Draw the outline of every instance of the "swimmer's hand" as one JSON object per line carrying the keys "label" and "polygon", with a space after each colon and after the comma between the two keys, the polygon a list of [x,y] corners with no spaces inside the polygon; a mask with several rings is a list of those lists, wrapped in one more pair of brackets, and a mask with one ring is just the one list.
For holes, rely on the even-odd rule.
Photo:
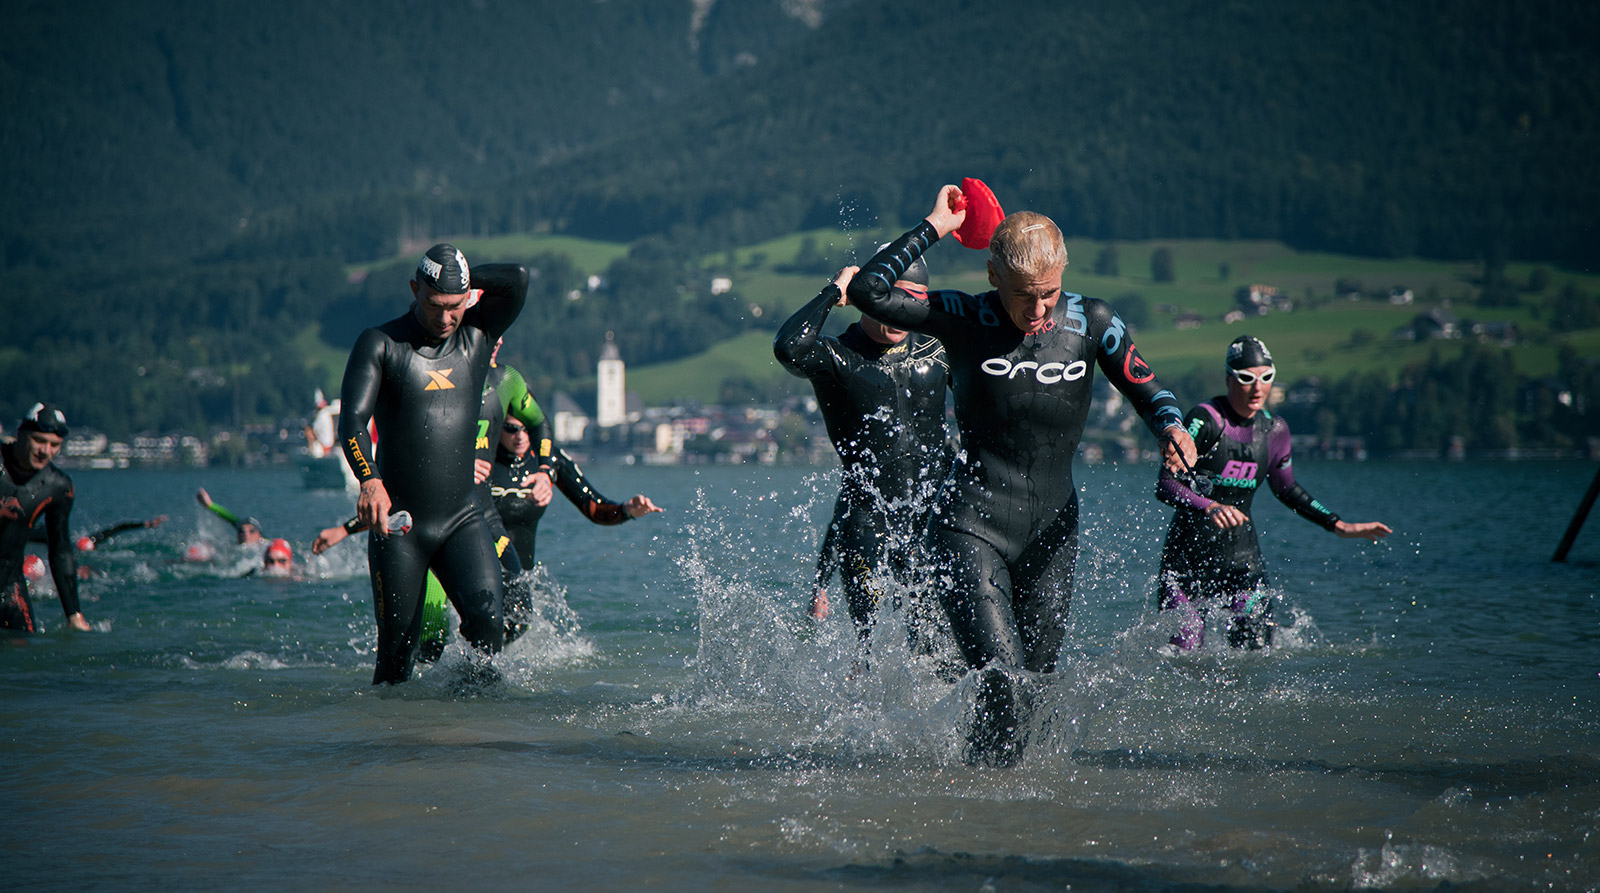
{"label": "swimmer's hand", "polygon": [[319,555],[349,536],[342,525],[332,527],[321,530],[313,542],[311,549],[313,553]]}
{"label": "swimmer's hand", "polygon": [[1242,511],[1236,507],[1217,502],[1213,502],[1206,510],[1206,515],[1218,528],[1226,529],[1239,527],[1249,522],[1249,517]]}
{"label": "swimmer's hand", "polygon": [[199,504],[209,509],[213,503],[213,501],[206,489],[202,487],[197,490],[196,498]]}
{"label": "swimmer's hand", "polygon": [[1182,426],[1174,425],[1166,428],[1160,435],[1162,455],[1165,466],[1174,475],[1192,470],[1198,458],[1197,451],[1191,436]]}
{"label": "swimmer's hand", "polygon": [[657,513],[665,511],[656,505],[646,496],[639,494],[628,500],[624,505],[624,510],[630,518],[637,518],[650,513]]}
{"label": "swimmer's hand", "polygon": [[84,617],[82,613],[78,612],[66,617],[68,623],[74,630],[87,632],[92,630],[90,625]]}
{"label": "swimmer's hand", "polygon": [[819,588],[814,591],[808,612],[810,617],[818,621],[825,620],[830,614],[830,604],[825,589]]}
{"label": "swimmer's hand", "polygon": [[835,306],[849,306],[847,291],[850,282],[860,270],[859,266],[851,265],[843,268],[836,274],[832,282],[840,290],[840,297]]}
{"label": "swimmer's hand", "polygon": [[152,528],[160,526],[163,523],[168,520],[168,515],[161,515],[143,522],[146,528]]}
{"label": "swimmer's hand", "polygon": [[387,536],[388,516],[392,507],[392,502],[384,484],[380,478],[373,478],[361,483],[356,515],[365,526],[379,536]]}
{"label": "swimmer's hand", "polygon": [[1336,524],[1335,533],[1342,538],[1365,538],[1376,542],[1392,532],[1391,528],[1380,522],[1361,522],[1357,523],[1345,522],[1341,520]]}
{"label": "swimmer's hand", "polygon": [[925,219],[938,233],[941,238],[956,230],[965,222],[967,211],[964,196],[959,187],[953,184],[946,184],[940,190],[932,209]]}
{"label": "swimmer's hand", "polygon": [[474,459],[474,484],[481,484],[488,479],[492,467],[489,461],[481,459]]}
{"label": "swimmer's hand", "polygon": [[544,471],[540,471],[530,475],[524,479],[524,485],[531,488],[530,497],[535,504],[542,506],[549,504],[553,496],[553,486],[550,474]]}

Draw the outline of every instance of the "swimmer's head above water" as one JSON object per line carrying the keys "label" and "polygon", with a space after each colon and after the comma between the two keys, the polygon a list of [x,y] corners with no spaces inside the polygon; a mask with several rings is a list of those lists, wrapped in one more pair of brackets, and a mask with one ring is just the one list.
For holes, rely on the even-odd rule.
{"label": "swimmer's head above water", "polygon": [[1034,212],[1023,211],[1011,214],[1000,223],[990,241],[989,281],[995,288],[1005,313],[1020,332],[1032,334],[1043,331],[1061,295],[1061,277],[1067,263],[1067,251],[1060,230],[1048,217]]}
{"label": "swimmer's head above water", "polygon": [[416,320],[432,337],[441,341],[454,334],[470,304],[470,272],[466,259],[458,249],[446,243],[439,243],[430,248],[421,259],[410,285],[414,296],[413,313]]}

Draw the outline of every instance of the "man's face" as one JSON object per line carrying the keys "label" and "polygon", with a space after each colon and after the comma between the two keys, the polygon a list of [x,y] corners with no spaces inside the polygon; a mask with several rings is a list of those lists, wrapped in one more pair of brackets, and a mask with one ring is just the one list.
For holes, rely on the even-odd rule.
{"label": "man's face", "polygon": [[1239,416],[1249,418],[1265,407],[1268,398],[1270,394],[1272,380],[1275,376],[1275,368],[1269,364],[1236,370],[1231,369],[1226,373],[1227,395],[1230,405]]}
{"label": "man's face", "polygon": [[262,535],[260,529],[253,524],[245,522],[239,525],[237,531],[237,542],[241,544],[250,544],[258,542],[262,540]]}
{"label": "man's face", "polygon": [[413,280],[410,284],[414,295],[413,311],[417,320],[430,335],[439,340],[449,338],[459,326],[468,304],[469,292],[452,295],[441,294]]}
{"label": "man's face", "polygon": [[28,467],[35,472],[44,469],[57,455],[63,443],[63,438],[59,435],[35,431],[27,431],[22,434],[19,444],[23,447],[23,458]]}
{"label": "man's face", "polygon": [[1060,297],[1063,267],[1056,267],[1037,275],[1009,272],[1002,274],[991,264],[989,268],[989,281],[995,288],[1007,315],[1018,329],[1026,333],[1037,333],[1043,329]]}

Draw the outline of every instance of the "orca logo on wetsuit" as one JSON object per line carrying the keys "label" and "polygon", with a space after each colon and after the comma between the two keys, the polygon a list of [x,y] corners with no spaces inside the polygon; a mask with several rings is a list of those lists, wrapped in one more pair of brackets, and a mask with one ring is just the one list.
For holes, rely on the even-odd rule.
{"label": "orca logo on wetsuit", "polygon": [[450,381],[449,376],[453,371],[453,369],[444,369],[439,371],[431,370],[424,370],[430,379],[430,383],[423,389],[428,391],[437,390],[455,389],[454,383]]}
{"label": "orca logo on wetsuit", "polygon": [[1038,381],[1043,384],[1050,384],[1081,379],[1086,374],[1088,367],[1086,361],[1078,360],[1068,364],[1053,362],[1041,364],[1033,361],[1024,361],[1013,363],[1002,356],[983,361],[980,367],[985,373],[1010,380],[1031,370]]}

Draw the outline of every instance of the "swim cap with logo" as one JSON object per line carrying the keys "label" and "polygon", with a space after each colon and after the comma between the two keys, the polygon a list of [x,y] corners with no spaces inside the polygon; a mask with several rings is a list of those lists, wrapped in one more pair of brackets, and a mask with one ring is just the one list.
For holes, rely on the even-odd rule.
{"label": "swim cap with logo", "polygon": [[446,243],[439,243],[428,249],[419,262],[415,276],[418,283],[440,294],[462,294],[468,292],[470,287],[470,271],[464,255],[455,247]]}
{"label": "swim cap with logo", "polygon": [[19,432],[34,431],[66,437],[69,432],[64,414],[53,404],[38,402],[29,409],[17,427]]}
{"label": "swim cap with logo", "polygon": [[1229,344],[1226,357],[1226,366],[1230,369],[1243,369],[1261,366],[1273,366],[1274,362],[1270,353],[1262,341],[1254,336],[1241,335]]}

